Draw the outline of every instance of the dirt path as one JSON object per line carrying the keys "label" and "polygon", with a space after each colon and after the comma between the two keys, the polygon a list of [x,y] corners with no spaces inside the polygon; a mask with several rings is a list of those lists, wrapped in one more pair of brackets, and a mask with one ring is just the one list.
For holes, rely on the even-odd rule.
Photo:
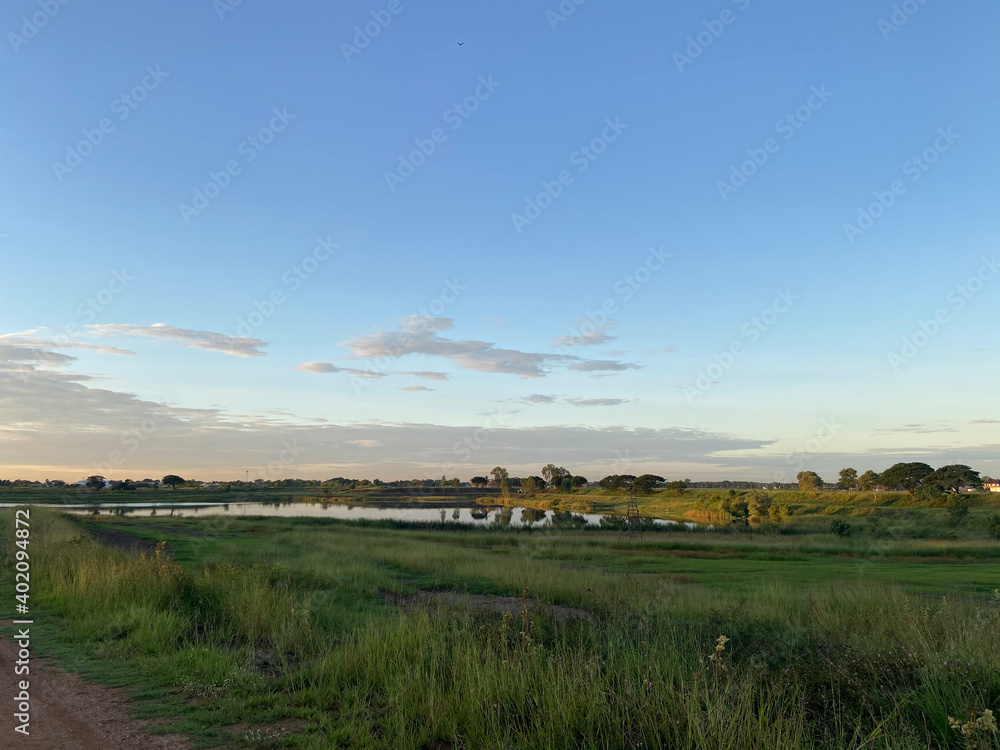
{"label": "dirt path", "polygon": [[[0,714],[0,746],[6,750],[150,750],[187,750],[192,746],[187,739],[177,736],[155,736],[145,733],[151,722],[131,719],[128,707],[129,702],[123,691],[92,683],[32,656],[30,677],[31,713],[30,736],[26,737],[14,731],[16,724],[10,709],[18,692],[15,688],[18,678],[14,672],[18,646],[0,636],[0,698],[4,706]],[[10,621],[0,621],[0,626],[10,625]]]}

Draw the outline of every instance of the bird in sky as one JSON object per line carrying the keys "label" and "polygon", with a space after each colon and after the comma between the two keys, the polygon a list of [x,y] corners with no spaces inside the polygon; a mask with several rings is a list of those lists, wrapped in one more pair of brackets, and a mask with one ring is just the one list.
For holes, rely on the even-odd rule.
{"label": "bird in sky", "polygon": [[463,43],[459,42],[458,45],[461,46],[465,43]]}

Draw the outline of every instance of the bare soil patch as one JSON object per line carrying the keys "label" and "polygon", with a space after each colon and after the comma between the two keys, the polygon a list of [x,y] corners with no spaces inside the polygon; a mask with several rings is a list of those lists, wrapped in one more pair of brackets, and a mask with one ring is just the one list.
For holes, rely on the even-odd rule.
{"label": "bare soil patch", "polygon": [[155,550],[156,542],[138,537],[123,531],[116,529],[94,525],[88,525],[87,530],[99,541],[106,545],[130,552],[140,553],[142,552],[151,553]]}
{"label": "bare soil patch", "polygon": [[[129,709],[129,700],[122,690],[94,684],[33,656],[27,678],[30,682],[31,710],[30,734],[26,737],[14,731],[16,724],[8,705],[0,714],[0,735],[5,750],[162,750],[189,750],[192,746],[188,739],[177,735],[150,735],[147,730],[155,726],[155,722],[132,719]],[[19,646],[0,636],[0,695],[8,704],[18,694],[15,681],[26,678],[15,676],[14,672]],[[9,621],[0,621],[0,626],[11,625]]]}

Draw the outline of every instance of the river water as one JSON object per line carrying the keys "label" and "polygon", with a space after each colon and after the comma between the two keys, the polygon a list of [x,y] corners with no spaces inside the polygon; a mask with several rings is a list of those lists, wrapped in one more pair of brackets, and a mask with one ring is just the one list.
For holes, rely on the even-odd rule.
{"label": "river water", "polygon": [[[569,526],[600,526],[604,515],[546,511],[522,507],[441,507],[429,508],[416,506],[392,507],[352,505],[337,503],[285,503],[239,502],[226,504],[180,503],[119,503],[36,505],[81,515],[86,515],[182,518],[258,516],[277,517],[311,517],[350,520],[381,520],[458,523],[475,525],[524,526],[562,525]],[[676,521],[654,519],[656,524],[676,524]],[[10,504],[0,504],[0,508],[16,507]],[[613,525],[620,526],[621,518],[617,517]]]}

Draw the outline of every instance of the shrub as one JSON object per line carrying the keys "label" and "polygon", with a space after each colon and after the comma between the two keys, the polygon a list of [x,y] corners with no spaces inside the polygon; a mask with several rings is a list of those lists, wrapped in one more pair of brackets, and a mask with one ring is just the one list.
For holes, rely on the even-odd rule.
{"label": "shrub", "polygon": [[892,538],[891,532],[884,526],[883,519],[878,516],[869,516],[867,523],[867,531],[877,539],[887,539]]}
{"label": "shrub", "polygon": [[842,538],[850,537],[852,533],[852,528],[850,524],[845,521],[837,518],[836,520],[832,521],[830,527],[831,532]]}
{"label": "shrub", "polygon": [[967,498],[961,495],[956,495],[949,499],[946,505],[950,521],[953,525],[957,525],[966,518],[969,513],[970,502]]}
{"label": "shrub", "polygon": [[987,522],[987,528],[989,536],[1000,541],[1000,512],[990,517]]}

